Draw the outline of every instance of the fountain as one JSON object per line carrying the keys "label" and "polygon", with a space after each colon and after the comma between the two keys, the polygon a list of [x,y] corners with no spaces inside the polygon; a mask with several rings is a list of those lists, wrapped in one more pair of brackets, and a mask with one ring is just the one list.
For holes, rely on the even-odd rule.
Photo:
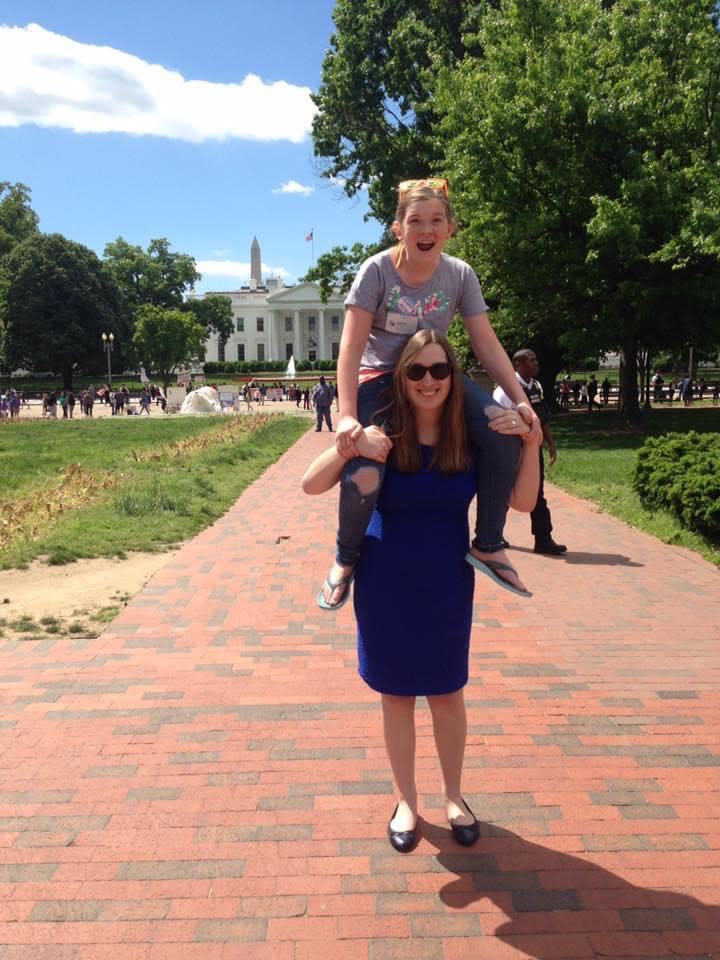
{"label": "fountain", "polygon": [[286,369],[286,379],[296,379],[296,369],[295,364],[294,357],[295,356],[291,355]]}

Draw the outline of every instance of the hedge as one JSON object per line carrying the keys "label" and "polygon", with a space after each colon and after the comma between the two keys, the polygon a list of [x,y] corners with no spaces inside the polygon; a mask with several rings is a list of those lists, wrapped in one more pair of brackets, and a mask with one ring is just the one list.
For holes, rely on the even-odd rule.
{"label": "hedge", "polygon": [[[206,375],[225,374],[275,373],[284,375],[287,368],[287,361],[205,361],[203,368]],[[322,360],[313,362],[306,360],[300,360],[295,363],[297,372],[312,371],[336,371],[337,360]]]}
{"label": "hedge", "polygon": [[646,440],[638,452],[638,457],[633,476],[633,485],[645,507],[651,509],[664,508],[675,514],[684,526],[705,535],[713,541],[720,542],[720,434],[691,431],[686,434],[670,433]]}

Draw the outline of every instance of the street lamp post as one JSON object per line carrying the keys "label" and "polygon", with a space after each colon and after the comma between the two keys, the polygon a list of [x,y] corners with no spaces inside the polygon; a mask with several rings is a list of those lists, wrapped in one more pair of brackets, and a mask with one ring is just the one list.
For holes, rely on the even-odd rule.
{"label": "street lamp post", "polygon": [[111,374],[111,354],[113,350],[114,341],[114,337],[113,333],[106,334],[103,332],[101,336],[104,349],[107,357],[108,375],[108,386],[112,387]]}

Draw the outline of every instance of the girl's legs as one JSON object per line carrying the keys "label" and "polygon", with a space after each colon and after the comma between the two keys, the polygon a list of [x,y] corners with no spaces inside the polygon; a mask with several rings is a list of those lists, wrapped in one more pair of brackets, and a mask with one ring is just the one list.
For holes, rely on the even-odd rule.
{"label": "girl's legs", "polygon": [[[350,575],[359,557],[362,544],[379,492],[385,472],[385,463],[359,457],[346,462],[340,482],[339,507],[339,519],[336,549],[336,558],[322,592],[326,602],[332,606],[340,604],[349,586],[341,581]],[[358,420],[364,426],[371,425],[375,413],[383,407],[389,398],[388,390],[393,375],[389,373],[361,385],[358,392]],[[332,590],[328,582],[339,585]]]}
{"label": "girl's legs", "polygon": [[466,739],[467,724],[463,690],[461,689],[450,694],[427,697],[432,716],[434,737],[443,779],[442,789],[445,799],[447,819],[456,825],[469,826],[473,824],[475,818],[469,813],[462,799],[461,782]]}
{"label": "girl's legs", "polygon": [[393,775],[399,795],[398,809],[390,825],[393,830],[400,831],[414,830],[417,822],[417,790],[415,782],[415,724],[414,719],[415,697],[381,694],[385,743]]}
{"label": "girl's legs", "polygon": [[[463,377],[465,400],[465,416],[476,465],[477,503],[476,529],[471,549],[472,554],[482,561],[490,560],[510,565],[503,547],[503,531],[522,445],[520,438],[496,433],[489,428],[488,423],[504,409],[485,391],[467,377]],[[519,589],[525,588],[514,570],[499,570],[497,574]]]}

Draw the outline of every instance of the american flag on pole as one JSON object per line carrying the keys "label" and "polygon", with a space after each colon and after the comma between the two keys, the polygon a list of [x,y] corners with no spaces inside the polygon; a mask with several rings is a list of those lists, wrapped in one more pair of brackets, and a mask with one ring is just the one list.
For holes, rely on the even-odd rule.
{"label": "american flag on pole", "polygon": [[311,242],[314,238],[314,228],[311,228],[311,230],[305,237],[305,241],[307,242]]}

